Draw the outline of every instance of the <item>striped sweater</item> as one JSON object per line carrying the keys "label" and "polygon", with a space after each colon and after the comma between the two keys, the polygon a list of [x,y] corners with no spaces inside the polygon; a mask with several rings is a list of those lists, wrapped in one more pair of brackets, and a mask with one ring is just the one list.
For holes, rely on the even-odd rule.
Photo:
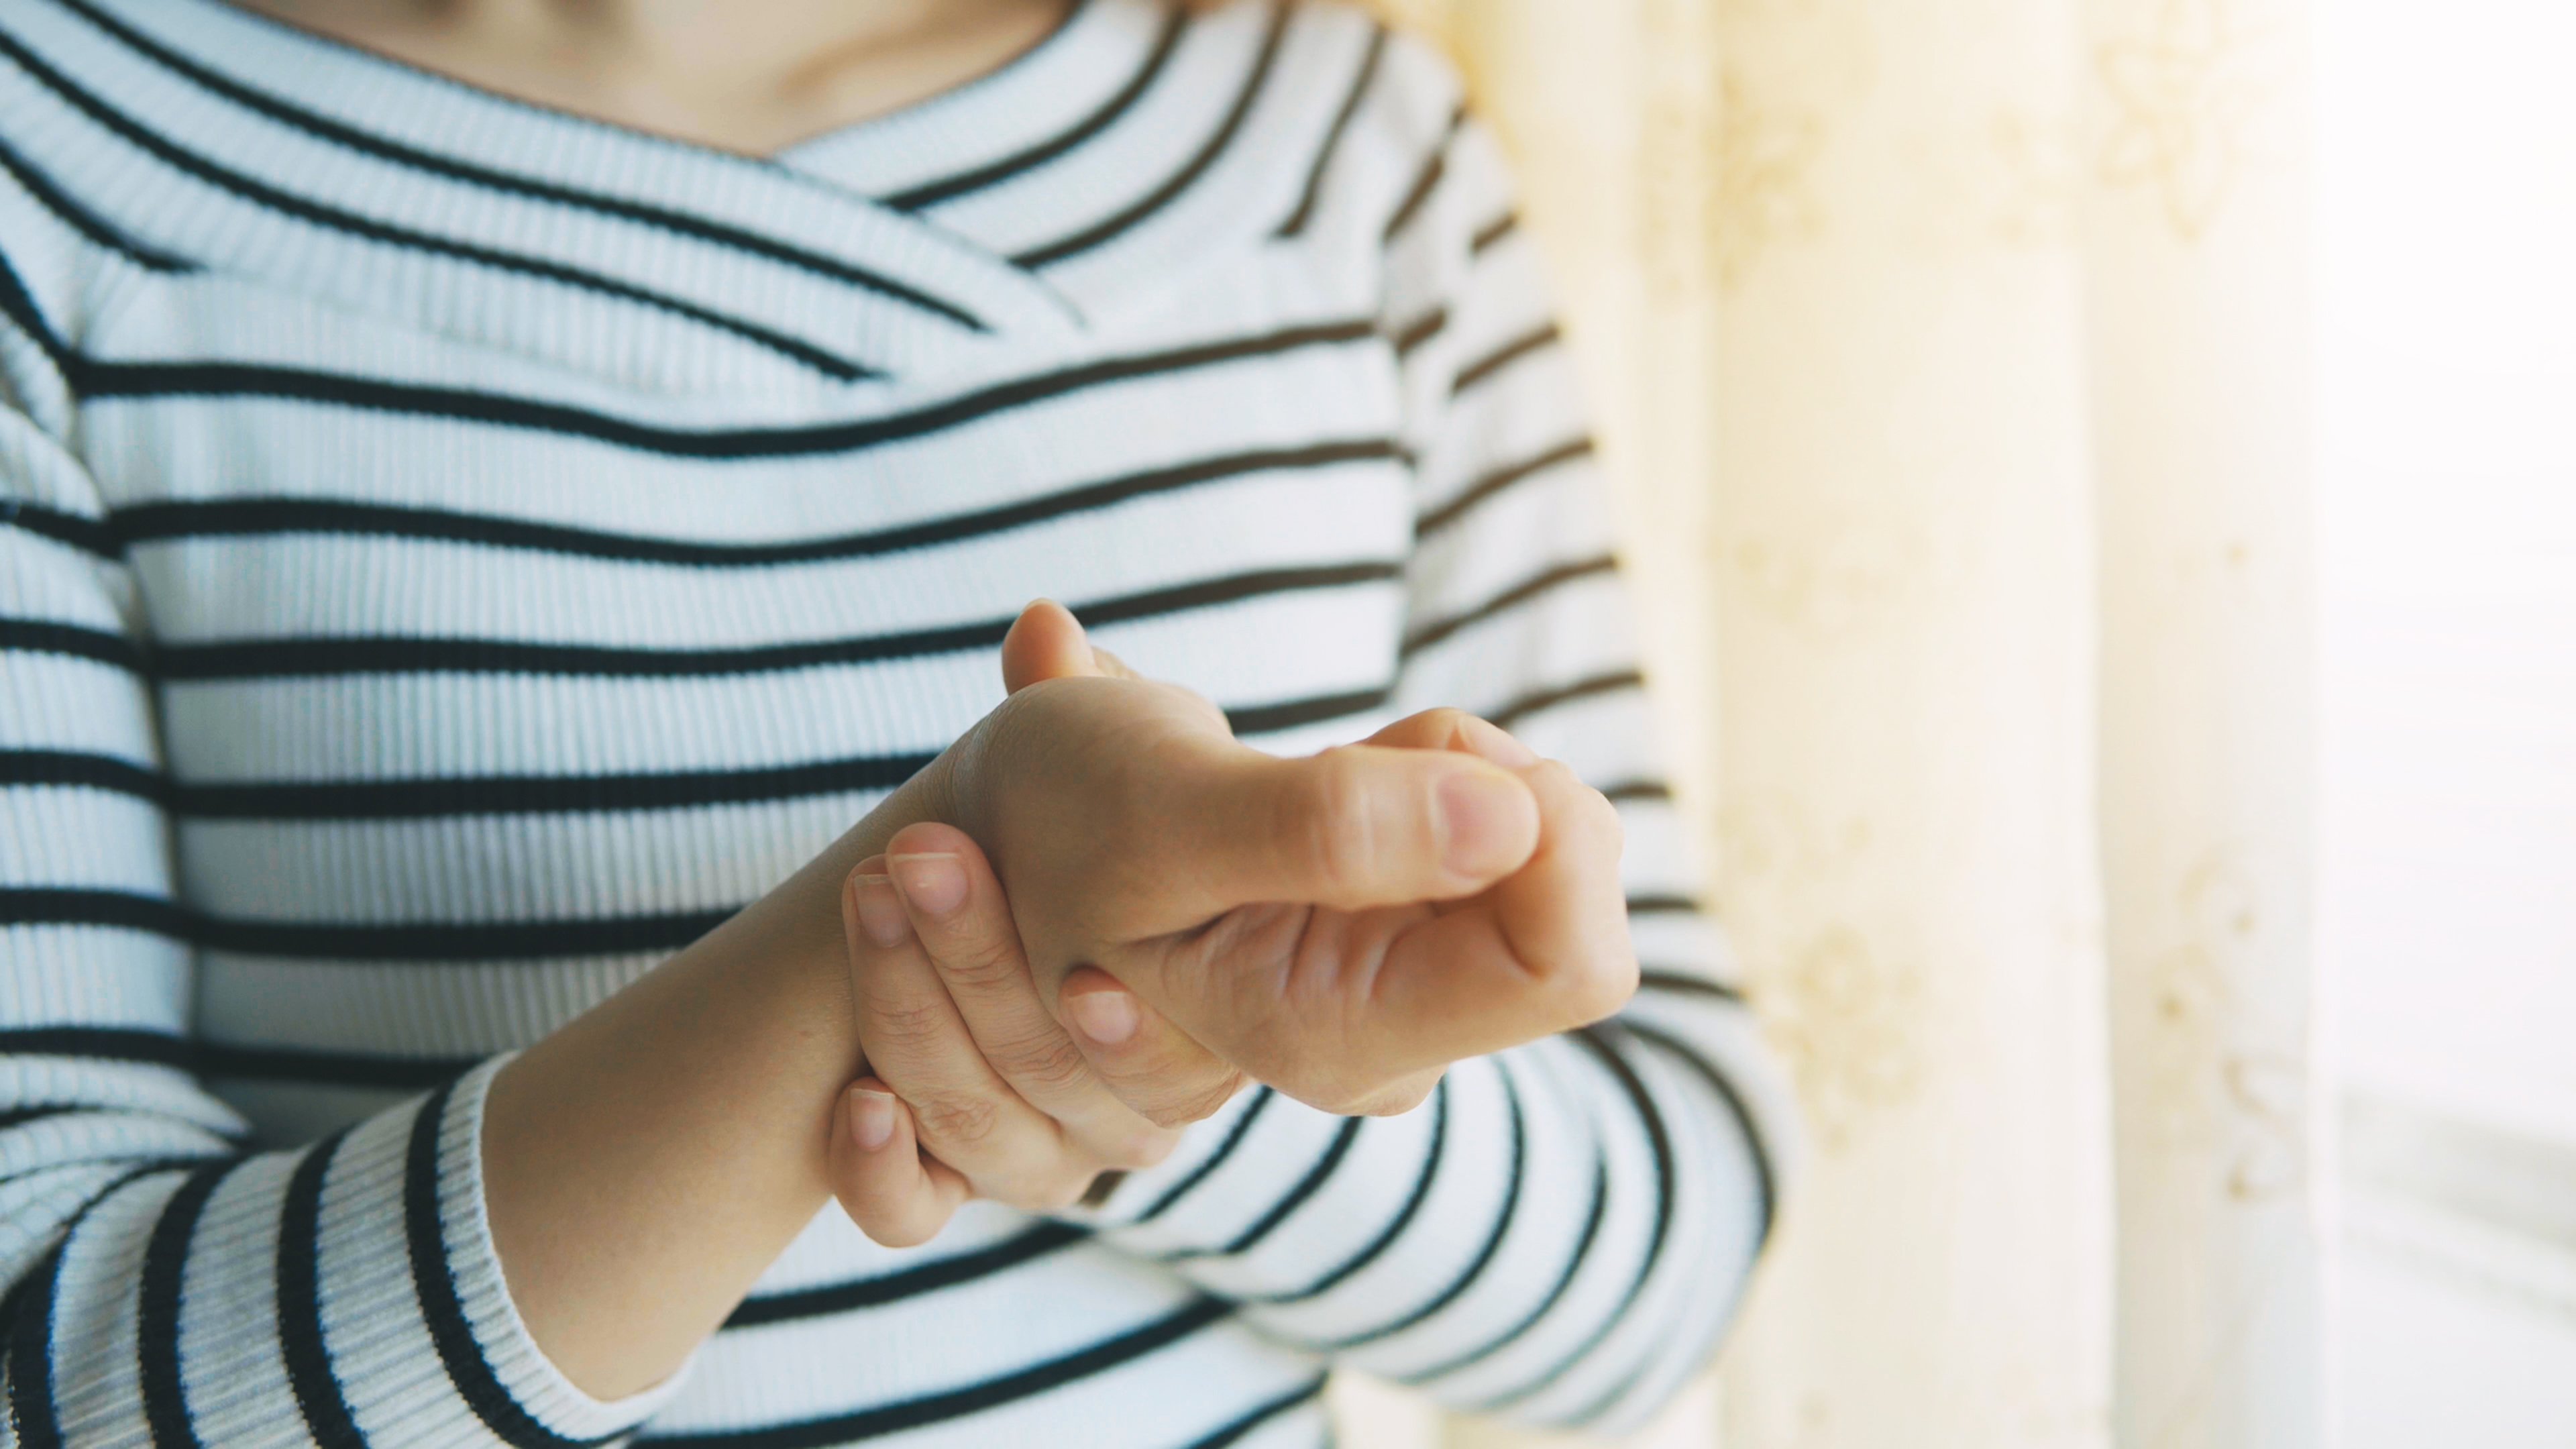
{"label": "striped sweater", "polygon": [[[7,1441],[46,1445],[579,1445],[622,1436],[701,1446],[1315,1443],[1321,1376],[1345,1365],[1526,1422],[1633,1423],[1707,1358],[1767,1228],[1787,1115],[1692,892],[1682,827],[1657,772],[1591,446],[1498,154],[1438,60],[1350,10],[1252,0],[1186,15],[1149,0],[1090,0],[1037,48],[974,84],[756,161],[516,103],[200,0],[9,0],[0,23],[0,1307]],[[993,648],[1020,603],[1062,598],[1136,668],[1207,693],[1263,748],[1303,752],[1436,703],[1479,711],[1568,762],[1620,802],[1644,992],[1613,1024],[1459,1065],[1416,1112],[1343,1121],[1255,1088],[1094,1209],[1038,1219],[976,1203],[925,1248],[884,1250],[827,1211],[671,1383],[622,1403],[589,1398],[547,1362],[514,1310],[484,1215],[477,1129],[494,1067],[779,881],[998,701]]]}

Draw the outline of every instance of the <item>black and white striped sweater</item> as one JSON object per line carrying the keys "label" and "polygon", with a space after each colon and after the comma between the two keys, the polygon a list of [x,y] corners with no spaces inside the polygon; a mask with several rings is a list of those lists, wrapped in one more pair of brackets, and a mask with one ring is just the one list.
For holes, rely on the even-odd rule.
{"label": "black and white striped sweater", "polygon": [[[1431,55],[1341,8],[1248,1],[1189,18],[1147,0],[1092,0],[1029,55],[947,95],[757,162],[521,105],[197,0],[11,0],[0,8],[0,1207],[0,1371],[14,1444],[568,1446],[629,1434],[689,1445],[1311,1443],[1324,1432],[1315,1386],[1339,1363],[1420,1385],[1450,1404],[1542,1421],[1631,1422],[1707,1357],[1766,1228],[1787,1115],[1692,897],[1682,830],[1659,778],[1575,386],[1496,153]],[[588,1399],[544,1361],[511,1306],[483,1216],[476,1132],[492,1067],[780,880],[997,701],[993,646],[1023,600],[1065,599],[1136,668],[1204,691],[1258,744],[1299,752],[1439,702],[1491,716],[1613,793],[1627,818],[1633,926],[1651,983],[1618,1024],[1461,1065],[1421,1111],[1341,1121],[1256,1089],[1089,1215],[1042,1221],[978,1204],[924,1249],[882,1250],[827,1212],[672,1385],[619,1404]]]}

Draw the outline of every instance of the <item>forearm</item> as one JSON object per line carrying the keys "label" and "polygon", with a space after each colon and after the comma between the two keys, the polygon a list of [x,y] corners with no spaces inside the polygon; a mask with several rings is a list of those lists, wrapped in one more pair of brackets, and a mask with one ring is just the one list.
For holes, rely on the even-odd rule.
{"label": "forearm", "polygon": [[482,1144],[489,1221],[515,1304],[536,1341],[570,1380],[601,1398],[629,1394],[665,1379],[724,1318],[757,1277],[829,1198],[824,1155],[833,1101],[859,1068],[838,896],[848,871],[903,825],[937,814],[937,765],[906,785],[789,881],[625,990],[532,1046],[497,1075],[488,1098]]}

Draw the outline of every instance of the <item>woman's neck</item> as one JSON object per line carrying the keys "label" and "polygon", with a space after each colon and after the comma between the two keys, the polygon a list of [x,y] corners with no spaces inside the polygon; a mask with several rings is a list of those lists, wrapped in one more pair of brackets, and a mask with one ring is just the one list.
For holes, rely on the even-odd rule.
{"label": "woman's neck", "polygon": [[919,101],[996,69],[1040,41],[1061,21],[1072,0],[233,0],[247,10],[482,88],[618,125],[757,156]]}

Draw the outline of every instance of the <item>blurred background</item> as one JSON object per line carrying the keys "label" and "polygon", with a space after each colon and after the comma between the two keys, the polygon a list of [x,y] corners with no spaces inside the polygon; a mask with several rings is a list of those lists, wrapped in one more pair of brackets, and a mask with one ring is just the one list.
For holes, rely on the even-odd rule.
{"label": "blurred background", "polygon": [[[1716,901],[1803,1096],[1816,1150],[1721,1370],[1641,1442],[1678,1449],[2270,1449],[2576,1445],[2576,316],[2576,18],[2525,0],[1386,0],[1381,10],[1455,54],[1522,167],[1530,222],[1552,254],[1614,470],[1680,774],[1717,868]],[[1356,1449],[1527,1444],[1354,1382],[1339,1389]]]}

